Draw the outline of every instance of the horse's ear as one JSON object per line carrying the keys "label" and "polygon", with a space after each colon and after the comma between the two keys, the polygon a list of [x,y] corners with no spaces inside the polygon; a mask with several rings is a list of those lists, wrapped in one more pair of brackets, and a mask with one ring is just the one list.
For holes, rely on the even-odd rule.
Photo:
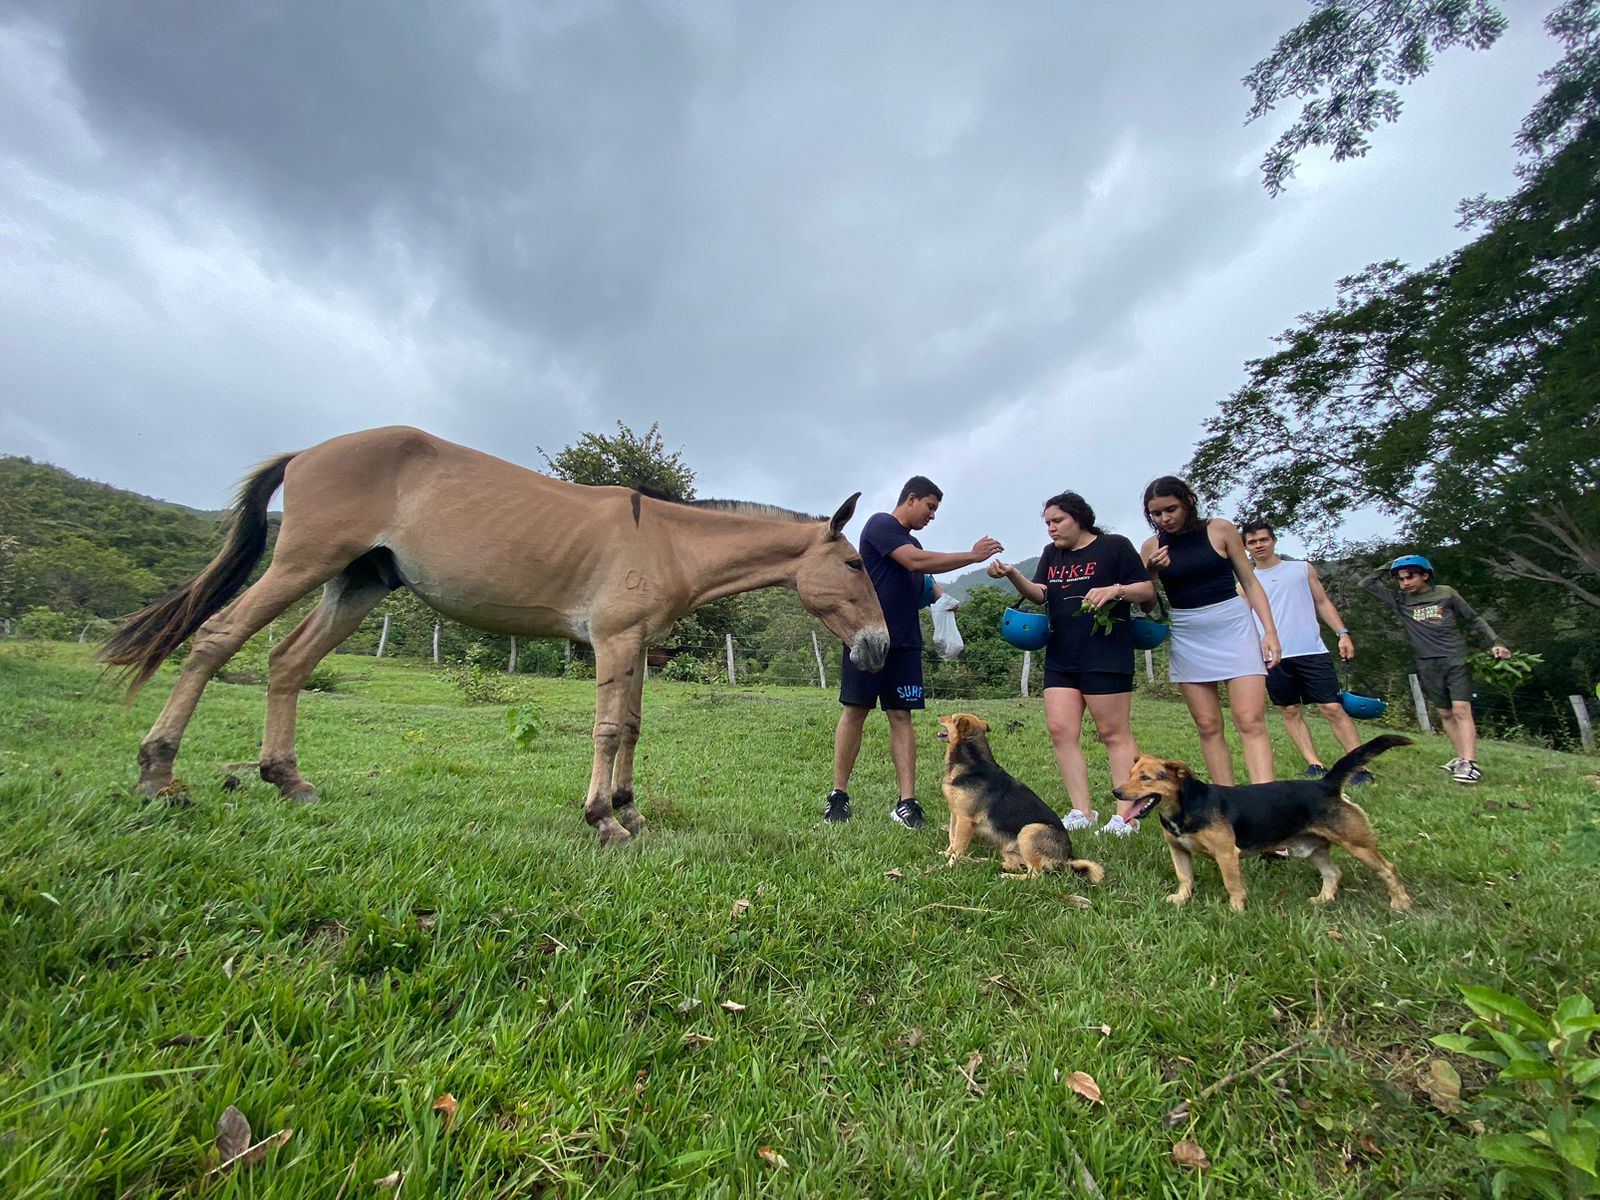
{"label": "horse's ear", "polygon": [[836,540],[841,537],[844,528],[852,517],[861,493],[858,491],[850,496],[840,507],[831,519],[825,540]]}

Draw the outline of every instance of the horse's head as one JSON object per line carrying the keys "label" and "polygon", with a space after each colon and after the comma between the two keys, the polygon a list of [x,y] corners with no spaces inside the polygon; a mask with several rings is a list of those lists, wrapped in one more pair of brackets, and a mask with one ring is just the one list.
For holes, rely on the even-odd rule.
{"label": "horse's head", "polygon": [[874,589],[857,550],[841,532],[853,514],[860,492],[852,495],[822,527],[816,542],[805,551],[796,569],[795,588],[804,607],[851,647],[851,662],[859,668],[874,672],[881,669],[888,653],[889,639],[884,617]]}

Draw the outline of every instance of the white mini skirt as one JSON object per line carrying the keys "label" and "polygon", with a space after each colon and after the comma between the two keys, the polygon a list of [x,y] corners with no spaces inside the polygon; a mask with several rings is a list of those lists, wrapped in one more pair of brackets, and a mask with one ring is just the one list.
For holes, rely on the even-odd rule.
{"label": "white mini skirt", "polygon": [[1265,676],[1267,672],[1261,653],[1261,637],[1255,625],[1250,607],[1241,596],[1234,597],[1202,608],[1171,609],[1170,662],[1169,679],[1175,683],[1211,683],[1247,676]]}

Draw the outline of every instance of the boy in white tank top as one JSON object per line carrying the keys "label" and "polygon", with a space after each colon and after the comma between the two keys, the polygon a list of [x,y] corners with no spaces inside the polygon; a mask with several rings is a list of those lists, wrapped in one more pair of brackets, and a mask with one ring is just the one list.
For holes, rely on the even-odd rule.
{"label": "boy in white tank top", "polygon": [[[1344,751],[1354,750],[1360,743],[1360,735],[1341,703],[1338,677],[1317,625],[1319,616],[1337,635],[1340,658],[1349,662],[1356,650],[1339,614],[1309,562],[1280,559],[1276,553],[1276,535],[1268,522],[1255,520],[1242,526],[1243,540],[1268,599],[1282,646],[1282,659],[1268,671],[1267,687],[1270,700],[1282,712],[1286,733],[1307,762],[1305,777],[1314,778],[1326,774],[1303,714],[1304,703],[1317,703]],[[1350,776],[1351,784],[1374,782],[1371,773],[1363,769]]]}

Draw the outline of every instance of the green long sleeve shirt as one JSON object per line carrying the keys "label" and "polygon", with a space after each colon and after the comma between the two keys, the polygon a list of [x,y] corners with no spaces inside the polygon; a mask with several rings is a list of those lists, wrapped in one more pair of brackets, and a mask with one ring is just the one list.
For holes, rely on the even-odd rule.
{"label": "green long sleeve shirt", "polygon": [[1465,620],[1488,645],[1500,644],[1501,640],[1489,624],[1451,587],[1436,585],[1414,595],[1399,591],[1386,582],[1387,568],[1379,568],[1360,582],[1364,589],[1394,609],[1401,618],[1410,637],[1418,659],[1442,659],[1454,663],[1467,662],[1468,648],[1458,623]]}

